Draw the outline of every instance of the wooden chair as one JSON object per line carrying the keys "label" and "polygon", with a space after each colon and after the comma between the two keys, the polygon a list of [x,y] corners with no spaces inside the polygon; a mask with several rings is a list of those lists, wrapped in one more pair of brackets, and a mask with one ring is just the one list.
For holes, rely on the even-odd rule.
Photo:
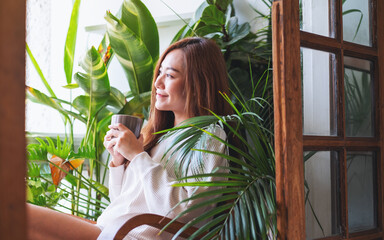
{"label": "wooden chair", "polygon": [[[154,214],[140,214],[128,220],[124,224],[118,231],[115,236],[113,240],[121,240],[133,229],[139,226],[144,225],[148,225],[156,228],[160,230],[172,220],[172,219],[162,216]],[[186,224],[176,221],[175,221],[164,230],[164,231],[169,233],[174,234],[181,228]],[[195,227],[190,227],[184,231],[180,236],[184,238],[187,238],[199,229]]]}
{"label": "wooden chair", "polygon": [[[172,219],[162,216],[154,214],[146,213],[148,214],[141,214],[131,218],[124,223],[120,228],[114,237],[114,240],[122,240],[129,232],[135,228],[143,225],[147,225],[156,228],[160,230],[172,220]],[[185,224],[178,221],[175,221],[169,225],[164,231],[172,234],[176,234]],[[190,227],[184,231],[180,235],[180,237],[185,238],[189,237],[199,229],[195,227]],[[68,215],[93,224],[96,224],[96,221],[91,220],[87,219],[77,216],[70,214],[64,213]]]}
{"label": "wooden chair", "polygon": [[[148,225],[152,227],[156,228],[160,230],[172,220],[172,219],[160,215],[152,214],[141,214],[134,217],[126,221],[118,231],[115,236],[113,240],[121,240],[133,229],[139,226],[144,225]],[[164,231],[172,234],[176,234],[185,224],[178,221],[173,221]],[[195,227],[190,227],[184,231],[180,235],[180,237],[185,238],[189,237],[199,229]],[[228,200],[225,202],[219,203],[218,206],[228,203],[233,202],[233,200]],[[204,232],[199,236],[203,236],[208,232]],[[217,214],[214,218],[218,216]]]}

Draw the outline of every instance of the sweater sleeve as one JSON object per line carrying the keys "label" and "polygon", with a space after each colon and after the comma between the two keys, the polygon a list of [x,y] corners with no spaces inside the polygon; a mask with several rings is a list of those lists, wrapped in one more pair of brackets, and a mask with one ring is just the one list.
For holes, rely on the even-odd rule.
{"label": "sweater sleeve", "polygon": [[116,166],[118,167],[112,167],[110,164],[109,166],[109,195],[111,202],[118,196],[120,195],[122,189],[122,185],[124,173],[125,172],[124,165]]}
{"label": "sweater sleeve", "polygon": [[[209,188],[207,187],[172,187],[172,184],[176,183],[176,178],[170,175],[170,170],[166,169],[163,165],[152,160],[148,153],[144,152],[135,157],[131,162],[129,166],[136,173],[138,173],[138,177],[142,184],[145,196],[145,200],[150,212],[163,215],[168,214],[169,217],[174,217],[181,212],[185,210],[190,206],[197,203],[197,200],[192,200],[185,204],[181,204],[170,213],[168,211],[172,208],[179,202],[197,193],[205,191]],[[204,162],[204,172],[209,173],[219,166],[227,166],[226,160],[216,155],[210,154],[203,154]],[[207,141],[205,149],[223,153],[226,149],[224,144],[215,139],[211,138]],[[218,127],[219,131],[214,133],[220,137],[225,140],[226,136],[225,131]],[[202,212],[206,209],[201,209],[192,213],[193,217],[203,213]],[[212,181],[216,179],[208,178],[204,181]]]}

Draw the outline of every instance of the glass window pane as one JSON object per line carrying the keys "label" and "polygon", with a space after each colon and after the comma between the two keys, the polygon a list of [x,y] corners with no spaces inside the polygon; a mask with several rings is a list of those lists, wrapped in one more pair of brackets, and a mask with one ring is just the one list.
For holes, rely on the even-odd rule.
{"label": "glass window pane", "polygon": [[304,153],[305,167],[305,194],[306,198],[305,203],[306,225],[306,239],[311,239],[336,235],[341,233],[340,214],[340,204],[339,165],[338,154],[334,151],[329,151],[313,152],[309,151]]}
{"label": "glass window pane", "polygon": [[371,38],[371,27],[370,29],[371,24],[370,19],[371,19],[370,15],[371,9],[370,11],[371,0],[345,0],[342,7],[343,9],[343,37],[344,41],[347,41],[359,44],[370,46],[372,45]]}
{"label": "glass window pane", "polygon": [[[334,0],[302,0],[300,6],[300,26],[301,30],[312,33],[324,36],[330,37],[334,37],[333,31],[334,27],[331,27],[334,22],[330,23],[330,18],[334,19],[331,14],[333,12],[329,10],[334,6]],[[328,4],[331,3],[331,6]]]}
{"label": "glass window pane", "polygon": [[304,48],[301,49],[303,93],[303,131],[304,135],[312,135],[329,136],[336,135],[336,121],[337,117],[336,102],[336,95],[334,85],[336,74],[334,74],[333,66],[335,66],[335,55],[331,53]]}
{"label": "glass window pane", "polygon": [[344,74],[345,96],[346,127],[346,136],[351,137],[374,137],[374,109],[372,71],[372,62],[365,60],[349,57],[344,57]]}
{"label": "glass window pane", "polygon": [[377,226],[377,219],[376,212],[377,214],[376,185],[376,177],[375,170],[377,169],[375,155],[373,152],[347,152],[347,180],[348,202],[348,224],[350,233],[355,232],[376,228]]}

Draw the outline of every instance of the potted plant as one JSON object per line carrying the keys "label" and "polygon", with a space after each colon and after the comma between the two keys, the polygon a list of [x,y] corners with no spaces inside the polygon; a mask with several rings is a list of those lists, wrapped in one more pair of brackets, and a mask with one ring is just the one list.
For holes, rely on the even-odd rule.
{"label": "potted plant", "polygon": [[[31,87],[27,87],[27,95],[30,100],[50,107],[56,110],[63,116],[64,122],[69,128],[69,134],[64,141],[57,139],[56,143],[47,138],[48,144],[41,139],[37,140],[41,143],[29,146],[29,159],[33,162],[39,161],[46,163],[41,166],[32,163],[30,164],[28,181],[32,195],[29,201],[33,203],[52,207],[62,198],[72,203],[71,213],[96,219],[100,212],[105,206],[101,200],[109,201],[107,189],[104,185],[106,163],[101,161],[101,155],[104,151],[103,140],[112,114],[119,113],[137,115],[144,117],[149,103],[152,77],[154,66],[158,59],[159,43],[157,27],[149,11],[140,0],[125,0],[118,18],[108,11],[105,17],[107,24],[107,32],[98,48],[91,47],[80,64],[84,71],[72,74],[80,0],[74,2],[65,48],[64,67],[67,78],[67,83],[65,87],[70,89],[81,88],[85,94],[76,97],[73,101],[65,101],[56,97],[54,92],[46,80],[28,45],[25,48],[47,90],[49,95]],[[107,71],[110,61],[114,55],[118,58],[126,74],[131,91],[125,94],[110,85]],[[77,155],[84,159],[87,167],[88,176],[84,176],[83,165],[79,166],[78,170],[62,166],[53,162],[55,153],[64,145],[69,147],[70,151],[60,157],[64,164],[71,163],[71,156]],[[86,125],[86,133],[77,152],[74,148],[73,123],[76,119]],[[55,185],[46,173],[55,174],[47,168],[49,164],[55,166],[51,169],[61,171],[70,186],[66,186],[62,183]],[[83,194],[84,189],[88,194]],[[71,82],[74,78],[76,83]],[[37,202],[38,198],[43,200]],[[52,147],[47,148],[47,144]],[[40,187],[35,188],[36,184]]]}

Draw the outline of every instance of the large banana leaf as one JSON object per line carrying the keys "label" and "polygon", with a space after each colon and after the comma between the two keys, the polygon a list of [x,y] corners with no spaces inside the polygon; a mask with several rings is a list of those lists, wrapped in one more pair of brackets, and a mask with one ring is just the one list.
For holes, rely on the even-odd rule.
{"label": "large banana leaf", "polygon": [[86,73],[76,73],[75,78],[80,87],[88,94],[96,97],[105,98],[106,101],[109,96],[110,92],[110,85],[107,70],[101,58],[96,49],[93,46],[87,53],[83,59],[80,63],[80,65]]}
{"label": "large banana leaf", "polygon": [[105,18],[107,21],[107,31],[110,41],[111,46],[124,69],[127,76],[131,92],[135,95],[152,90],[151,89],[151,85],[154,66],[155,63],[143,40],[118,19],[109,12],[108,12]]}
{"label": "large banana leaf", "polygon": [[142,40],[148,51],[151,55],[154,62],[156,62],[158,58],[159,54],[159,38],[158,33],[157,26],[151,14],[144,4],[139,0],[125,0],[123,4],[122,11],[122,22],[131,30]]}
{"label": "large banana leaf", "polygon": [[98,99],[96,98],[92,98],[92,101],[90,97],[91,96],[84,95],[80,95],[73,100],[73,107],[77,110],[84,116],[85,116],[90,120],[94,121],[94,117],[105,105],[106,104],[102,101],[98,101]]}
{"label": "large banana leaf", "polygon": [[91,117],[95,115],[101,108],[105,106],[110,97],[110,85],[106,67],[96,49],[93,46],[87,53],[83,60],[80,63],[81,67],[83,68],[86,73],[79,72],[75,74],[75,80],[79,85],[86,93],[86,95],[82,95],[77,97],[73,102],[74,107],[81,113]]}
{"label": "large banana leaf", "polygon": [[135,115],[141,116],[144,108],[150,105],[151,93],[150,91],[147,92],[143,93],[138,96],[135,97],[126,103],[123,108],[119,111],[120,114],[124,114]]}
{"label": "large banana leaf", "polygon": [[111,87],[110,96],[107,103],[107,109],[114,113],[118,113],[124,106],[126,103],[126,99],[123,93],[117,89],[113,87]]}
{"label": "large banana leaf", "polygon": [[73,5],[71,17],[66,40],[64,52],[64,69],[66,77],[67,83],[68,84],[70,84],[72,80],[73,62],[75,50],[77,33],[80,4],[81,0],[75,0],[74,4]]}

